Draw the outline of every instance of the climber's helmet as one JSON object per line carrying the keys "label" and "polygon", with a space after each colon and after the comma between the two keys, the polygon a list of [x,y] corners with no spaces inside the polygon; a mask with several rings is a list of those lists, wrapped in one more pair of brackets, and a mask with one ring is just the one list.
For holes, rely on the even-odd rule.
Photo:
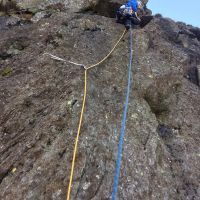
{"label": "climber's helmet", "polygon": [[138,5],[138,8],[142,9],[143,6],[141,1],[137,1]]}

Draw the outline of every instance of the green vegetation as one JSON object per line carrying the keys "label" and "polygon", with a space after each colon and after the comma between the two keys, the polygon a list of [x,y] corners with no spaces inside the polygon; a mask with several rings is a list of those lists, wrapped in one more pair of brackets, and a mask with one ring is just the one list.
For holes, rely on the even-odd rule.
{"label": "green vegetation", "polygon": [[8,67],[6,68],[2,71],[1,75],[5,77],[6,76],[10,76],[12,72],[12,69]]}

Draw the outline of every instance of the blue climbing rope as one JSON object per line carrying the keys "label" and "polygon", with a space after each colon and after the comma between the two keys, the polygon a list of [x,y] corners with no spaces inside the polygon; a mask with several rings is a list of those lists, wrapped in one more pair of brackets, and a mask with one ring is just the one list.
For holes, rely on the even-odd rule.
{"label": "blue climbing rope", "polygon": [[126,95],[126,99],[125,99],[123,115],[121,125],[120,135],[118,147],[118,151],[116,164],[114,180],[112,194],[112,200],[116,200],[117,199],[118,185],[120,174],[121,164],[123,149],[124,140],[126,125],[127,118],[128,106],[130,92],[131,84],[132,66],[133,53],[132,46],[133,48],[132,35],[132,30],[130,27],[130,58],[128,70],[128,82]]}

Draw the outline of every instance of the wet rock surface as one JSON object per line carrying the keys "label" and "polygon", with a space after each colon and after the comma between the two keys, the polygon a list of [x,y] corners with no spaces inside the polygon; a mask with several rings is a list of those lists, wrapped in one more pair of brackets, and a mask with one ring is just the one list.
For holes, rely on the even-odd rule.
{"label": "wet rock surface", "polygon": [[[36,21],[8,26],[1,17],[0,22],[4,28],[0,30],[0,142],[0,199],[6,200],[15,199],[20,200],[53,199],[60,200],[65,199],[67,189],[72,158],[73,146],[78,124],[83,94],[84,70],[77,66],[53,60],[44,53],[50,53],[65,59],[89,65],[97,62],[109,52],[124,30],[123,26],[115,23],[114,19],[89,13],[74,13],[70,11],[53,12],[48,17],[42,18]],[[131,94],[119,188],[119,199],[166,199],[195,200],[200,198],[200,150],[199,146],[200,138],[200,90],[199,86],[200,58],[200,52],[199,29],[161,17],[156,17],[142,29],[135,29],[133,35],[134,48],[133,69],[133,85]],[[101,65],[89,71],[88,84],[88,96],[79,145],[72,191],[72,199],[83,200],[89,200],[110,199],[113,181],[117,148],[127,78],[127,67],[129,56],[129,38],[127,34],[111,57]]]}

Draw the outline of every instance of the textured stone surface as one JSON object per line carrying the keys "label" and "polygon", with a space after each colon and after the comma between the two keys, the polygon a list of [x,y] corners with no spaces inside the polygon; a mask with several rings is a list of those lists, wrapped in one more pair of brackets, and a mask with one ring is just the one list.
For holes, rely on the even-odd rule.
{"label": "textured stone surface", "polygon": [[64,7],[69,9],[72,11],[80,11],[81,9],[85,9],[91,5],[92,5],[93,2],[95,2],[95,0],[51,0],[53,1],[45,0],[21,0],[17,1],[17,4],[20,8],[32,10],[33,11],[44,10],[49,6],[53,5],[56,6],[56,5],[59,6],[59,5],[64,8]]}
{"label": "textured stone surface", "polygon": [[[0,2],[0,10],[8,10],[17,9],[22,9],[27,10],[33,13],[35,13],[49,9],[60,10],[70,10],[70,12],[75,12],[86,11],[90,10],[94,12],[96,12],[102,15],[110,17],[115,17],[115,13],[117,9],[118,9],[120,5],[126,2],[126,0],[49,0],[15,0],[7,1],[9,0],[4,0]],[[145,4],[149,1],[145,0],[141,1]]]}
{"label": "textured stone surface", "polygon": [[[13,199],[20,200],[37,200],[49,199],[61,200],[65,199],[68,184],[74,141],[77,129],[82,100],[84,71],[78,67],[50,59],[44,52],[48,52],[66,59],[88,65],[95,63],[108,53],[124,30],[123,26],[115,23],[113,19],[88,13],[54,12],[50,16],[34,23],[28,23],[7,27],[4,17],[0,23],[1,28],[0,51],[0,131],[0,199],[7,200]],[[154,19],[142,29],[135,29],[133,35],[134,51],[133,66],[133,85],[131,93],[119,188],[119,199],[142,199],[147,200],[170,199],[191,200],[200,198],[200,122],[200,90],[191,72],[194,68],[199,69],[200,61],[200,53],[199,29],[160,17]],[[89,200],[110,199],[112,187],[117,147],[125,90],[127,82],[127,67],[129,56],[128,33],[117,49],[107,61],[89,72],[88,83],[88,95],[82,130],[80,139],[72,191],[72,199],[81,200]]]}
{"label": "textured stone surface", "polygon": [[198,80],[200,86],[200,65],[197,66],[198,74]]}

